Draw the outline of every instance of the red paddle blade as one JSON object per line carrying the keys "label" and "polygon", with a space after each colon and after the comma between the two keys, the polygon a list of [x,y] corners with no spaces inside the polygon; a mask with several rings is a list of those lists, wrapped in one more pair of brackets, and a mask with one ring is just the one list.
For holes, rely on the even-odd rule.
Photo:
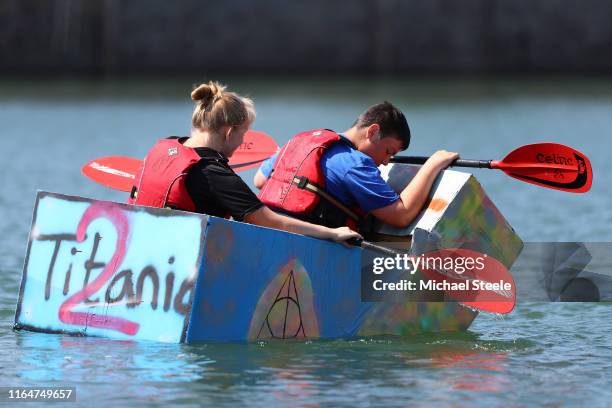
{"label": "red paddle blade", "polygon": [[118,190],[127,192],[131,191],[135,181],[135,178],[142,164],[142,160],[124,156],[109,156],[95,159],[91,161],[82,167],[81,171],[85,176],[94,181],[107,187]]}
{"label": "red paddle blade", "polygon": [[510,313],[514,309],[516,302],[516,287],[512,275],[504,265],[495,258],[476,251],[460,248],[462,249],[443,249],[425,254],[421,270],[423,274],[437,285],[439,290],[443,290],[447,296],[461,303],[479,310],[502,314]]}
{"label": "red paddle blade", "polygon": [[245,133],[243,142],[238,148],[229,160],[230,166],[236,171],[243,171],[257,167],[265,160],[274,154],[279,148],[273,138],[262,132],[250,130]]}
{"label": "red paddle blade", "polygon": [[500,169],[510,176],[520,180],[541,186],[569,192],[582,193],[589,191],[593,177],[591,164],[588,158],[580,152],[570,147],[555,143],[540,143],[522,146],[511,152],[501,161],[491,161],[491,167]]}

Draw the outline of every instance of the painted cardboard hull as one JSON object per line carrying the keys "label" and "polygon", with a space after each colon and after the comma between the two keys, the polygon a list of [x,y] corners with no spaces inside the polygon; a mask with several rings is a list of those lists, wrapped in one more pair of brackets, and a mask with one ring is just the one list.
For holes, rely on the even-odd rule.
{"label": "painted cardboard hull", "polygon": [[[183,342],[212,341],[216,342],[247,341],[274,338],[344,338],[381,335],[409,335],[422,332],[465,330],[476,316],[475,312],[454,302],[422,303],[410,301],[398,304],[361,302],[362,250],[303,236],[198,214],[134,206],[43,192],[38,193],[15,317],[15,328],[45,332],[100,336],[123,339]],[[440,186],[435,190],[450,201],[436,221],[425,215],[413,227],[412,251],[428,245],[455,245],[459,236],[475,236],[506,263],[512,263],[522,244],[474,180],[449,180],[456,194],[444,196]],[[476,206],[486,206],[479,221],[456,224],[467,210],[453,200],[481,197]],[[496,234],[512,243],[501,250],[492,244]],[[459,232],[446,233],[448,228],[459,228]],[[408,231],[390,231],[404,236]],[[468,230],[478,227],[477,233]]]}
{"label": "painted cardboard hull", "polygon": [[[486,194],[474,176],[468,173],[447,170],[435,181],[426,207],[410,225],[404,228],[397,228],[379,223],[375,228],[376,232],[385,236],[385,241],[395,243],[396,248],[409,248],[411,254],[416,255],[442,248],[470,248],[494,257],[509,269],[523,249],[523,242]],[[377,303],[369,312],[359,331],[360,335],[367,336],[382,332],[397,335],[411,335],[426,332],[442,332],[466,330],[479,313],[456,302],[448,302],[407,302],[403,304],[385,302]],[[399,193],[410,182],[421,166],[401,164],[392,164],[387,166],[381,166],[382,177]],[[408,241],[402,241],[407,236],[413,237]]]}

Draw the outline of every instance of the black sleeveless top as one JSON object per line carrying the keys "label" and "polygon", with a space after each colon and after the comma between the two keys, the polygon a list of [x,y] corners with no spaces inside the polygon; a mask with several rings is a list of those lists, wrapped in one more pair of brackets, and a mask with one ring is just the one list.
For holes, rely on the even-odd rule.
{"label": "black sleeveless top", "polygon": [[221,217],[231,215],[236,221],[242,221],[246,215],[264,206],[248,186],[231,168],[228,163],[228,159],[222,154],[210,148],[201,147],[194,150],[204,159],[191,167],[185,179],[185,185],[196,207],[196,212]]}

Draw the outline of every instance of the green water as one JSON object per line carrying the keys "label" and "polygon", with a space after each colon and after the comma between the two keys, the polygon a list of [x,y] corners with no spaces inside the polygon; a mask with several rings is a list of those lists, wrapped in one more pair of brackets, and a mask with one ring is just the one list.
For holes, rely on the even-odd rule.
{"label": "green water", "polygon": [[[13,316],[36,189],[121,201],[124,196],[95,185],[80,175],[79,168],[92,158],[108,155],[142,156],[158,137],[188,133],[192,105],[188,98],[190,79],[169,81],[49,82],[0,82],[0,119],[3,142],[0,247],[0,385],[76,385],[79,405],[96,403],[117,406],[139,403],[200,405],[229,404],[310,406],[325,405],[511,406],[612,405],[612,393],[607,371],[612,367],[610,304],[520,304],[510,316],[480,315],[467,333],[438,336],[282,343],[177,345],[126,342],[11,331]],[[586,195],[575,195],[528,185],[494,172],[479,171],[475,174],[494,202],[524,241],[612,241],[612,180],[608,170],[612,129],[612,81],[576,79],[484,80],[247,80],[229,78],[227,82],[255,99],[258,115],[254,128],[272,134],[280,144],[298,131],[318,127],[346,130],[362,109],[386,98],[404,110],[414,134],[409,153],[422,156],[441,148],[458,151],[466,158],[498,159],[519,145],[553,140],[576,147],[591,159],[595,176],[592,191]],[[254,172],[241,173],[249,182]]]}

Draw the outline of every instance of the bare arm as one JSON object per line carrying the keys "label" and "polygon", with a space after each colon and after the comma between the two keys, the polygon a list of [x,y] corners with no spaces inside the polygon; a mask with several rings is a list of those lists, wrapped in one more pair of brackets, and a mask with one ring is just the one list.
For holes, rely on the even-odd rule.
{"label": "bare arm", "polygon": [[404,227],[410,224],[414,220],[421,210],[427,199],[433,184],[440,171],[447,167],[453,161],[458,158],[458,154],[442,150],[437,152],[429,158],[416,175],[400,194],[400,198],[394,203],[379,209],[373,210],[372,214],[383,222],[398,227]]}
{"label": "bare arm", "polygon": [[261,169],[258,169],[253,179],[254,185],[257,189],[261,189],[265,183],[267,179],[265,175],[262,173]]}
{"label": "bare arm", "polygon": [[338,242],[342,242],[353,238],[362,239],[361,235],[353,231],[346,227],[332,229],[327,227],[313,224],[276,213],[265,206],[245,216],[244,220],[249,223],[310,236],[315,238],[332,240]]}

